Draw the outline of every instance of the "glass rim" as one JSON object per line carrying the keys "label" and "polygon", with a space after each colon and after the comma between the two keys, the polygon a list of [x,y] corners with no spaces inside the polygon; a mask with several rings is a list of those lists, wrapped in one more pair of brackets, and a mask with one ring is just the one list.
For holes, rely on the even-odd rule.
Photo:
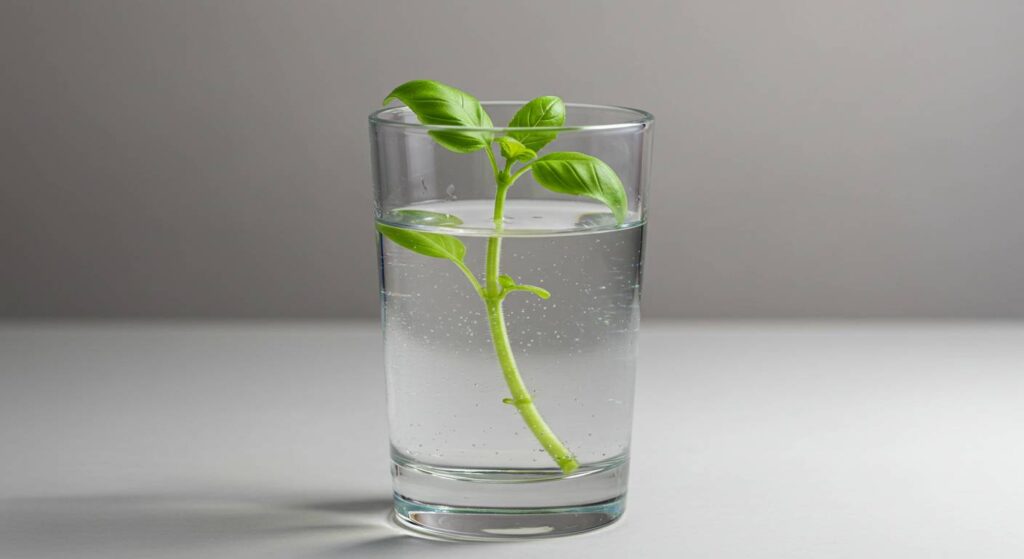
{"label": "glass rim", "polygon": [[[610,110],[632,116],[628,120],[603,124],[566,126],[518,127],[470,127],[454,125],[433,125],[416,122],[403,122],[386,117],[392,114],[411,113],[411,109],[404,105],[379,108],[369,115],[370,124],[376,125],[428,130],[429,131],[445,131],[456,130],[463,131],[504,133],[533,131],[554,132],[622,130],[647,126],[654,122],[654,115],[641,109],[622,106],[579,103],[564,103],[567,109],[577,108]],[[527,101],[481,101],[482,106],[523,106]]]}

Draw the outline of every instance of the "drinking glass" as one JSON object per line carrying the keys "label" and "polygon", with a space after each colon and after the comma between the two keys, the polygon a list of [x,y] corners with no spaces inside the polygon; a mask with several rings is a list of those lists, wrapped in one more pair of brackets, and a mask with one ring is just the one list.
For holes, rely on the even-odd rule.
{"label": "drinking glass", "polygon": [[[466,248],[462,266],[409,249],[378,233],[380,284],[395,511],[398,522],[418,531],[460,539],[526,539],[584,532],[613,522],[625,511],[646,215],[645,204],[651,160],[653,116],[638,109],[568,103],[564,127],[543,129],[558,135],[540,154],[558,151],[582,152],[603,160],[616,172],[625,190],[629,210],[621,223],[608,207],[592,199],[565,195],[541,188],[527,171],[509,190],[500,227],[493,220],[496,189],[493,168],[485,152],[455,153],[439,145],[431,134],[447,127],[422,125],[407,107],[381,109],[369,116],[377,225],[454,240]],[[516,290],[494,305],[482,300],[470,277],[485,285],[492,258],[510,283],[536,286],[540,291]],[[486,102],[482,104],[495,122],[508,122],[523,102]],[[475,129],[498,138],[524,128]]]}

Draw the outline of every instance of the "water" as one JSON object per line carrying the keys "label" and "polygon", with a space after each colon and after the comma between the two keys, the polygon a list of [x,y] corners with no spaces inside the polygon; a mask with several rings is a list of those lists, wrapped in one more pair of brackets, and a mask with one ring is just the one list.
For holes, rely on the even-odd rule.
{"label": "water", "polygon": [[[521,283],[537,285],[552,293],[547,301],[525,292],[512,293],[504,300],[505,316],[514,355],[537,408],[558,437],[575,455],[581,467],[570,475],[563,474],[533,436],[514,407],[501,402],[510,395],[492,346],[485,306],[460,270],[448,260],[424,257],[383,239],[381,257],[389,416],[398,518],[431,531],[471,537],[510,537],[586,530],[614,520],[621,512],[626,487],[638,326],[643,224],[636,219],[620,227],[604,206],[579,201],[508,201],[502,244],[501,272]],[[491,201],[436,201],[386,215],[388,225],[457,236],[467,247],[465,262],[483,283],[487,239],[494,234]]]}

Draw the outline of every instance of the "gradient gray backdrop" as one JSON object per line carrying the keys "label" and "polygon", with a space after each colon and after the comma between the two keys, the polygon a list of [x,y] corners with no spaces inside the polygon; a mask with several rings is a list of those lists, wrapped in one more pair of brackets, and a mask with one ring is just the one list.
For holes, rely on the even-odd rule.
{"label": "gradient gray backdrop", "polygon": [[277,1],[1,0],[0,25],[0,315],[12,317],[220,316],[376,316],[377,298],[366,115],[394,85],[412,78],[449,81],[487,100],[557,94],[571,101],[631,105],[651,110],[658,118],[645,302],[647,317],[1024,317],[1024,2],[918,0],[685,2]]}

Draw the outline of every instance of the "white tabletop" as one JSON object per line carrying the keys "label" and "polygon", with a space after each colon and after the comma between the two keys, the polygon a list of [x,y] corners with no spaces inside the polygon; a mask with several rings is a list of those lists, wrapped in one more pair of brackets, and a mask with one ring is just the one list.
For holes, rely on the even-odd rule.
{"label": "white tabletop", "polygon": [[1015,558],[1024,557],[1024,325],[982,323],[949,325],[806,323],[696,324],[648,323],[644,324],[629,503],[625,519],[609,528],[577,537],[512,544],[458,544],[413,538],[387,522],[390,494],[379,330],[371,323],[278,323],[9,323],[0,327],[0,558],[144,558],[381,557],[598,558],[615,556],[740,558],[919,557]]}

